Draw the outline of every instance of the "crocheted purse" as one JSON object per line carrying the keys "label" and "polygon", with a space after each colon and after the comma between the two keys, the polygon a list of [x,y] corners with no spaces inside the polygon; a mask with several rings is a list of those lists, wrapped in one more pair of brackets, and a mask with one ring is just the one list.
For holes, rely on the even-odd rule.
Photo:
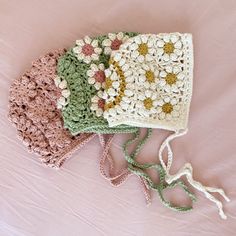
{"label": "crocheted purse", "polygon": [[54,79],[56,76],[56,68],[58,58],[65,53],[65,50],[56,50],[41,57],[32,63],[32,67],[19,78],[14,81],[10,88],[9,105],[9,120],[13,123],[17,130],[18,136],[28,148],[29,152],[34,152],[40,156],[40,160],[45,164],[51,167],[60,167],[65,160],[70,157],[71,154],[93,138],[96,134],[81,134],[73,137],[63,126],[63,122],[60,110],[57,109],[56,104],[57,100],[60,96],[60,91],[54,84]]}
{"label": "crocheted purse", "polygon": [[[183,135],[187,132],[187,124],[192,92],[193,62],[193,55],[192,36],[188,34],[173,33],[165,34],[149,34],[139,35],[131,38],[121,45],[119,50],[112,52],[109,69],[105,70],[106,80],[106,90],[103,95],[105,101],[105,107],[104,116],[107,120],[110,127],[124,124],[134,126],[152,128],[159,128],[173,131],[173,133],[164,141],[159,150],[159,156],[160,162],[165,174],[165,181],[169,184],[174,184],[182,176],[186,176],[189,183],[195,188],[203,192],[207,198],[216,203],[219,209],[220,216],[224,219],[226,218],[222,208],[222,203],[210,193],[217,192],[223,196],[225,200],[229,201],[223,190],[204,186],[200,183],[193,179],[192,171],[192,167],[189,162],[174,175],[170,174],[173,155],[169,142],[176,137]],[[145,173],[140,171],[140,169],[157,168],[161,168],[155,164],[150,164],[142,165],[136,162],[127,152],[125,144],[124,149],[127,159],[130,164],[130,170],[141,176],[145,177],[151,188],[157,190],[149,176]],[[163,151],[167,147],[168,155],[167,164],[163,159]],[[151,131],[150,128],[141,146],[145,142],[150,135]],[[119,84],[118,87],[113,85]]]}
{"label": "crocheted purse", "polygon": [[[105,84],[105,78],[104,69],[108,67],[108,63],[111,51],[119,49],[120,45],[130,37],[137,35],[134,33],[121,33],[116,34],[111,33],[107,35],[99,36],[91,39],[88,35],[84,39],[76,41],[76,45],[60,58],[58,64],[58,77],[55,82],[63,88],[65,89],[63,96],[58,100],[58,107],[62,108],[62,112],[64,121],[64,126],[69,129],[72,134],[75,135],[82,132],[90,133],[90,132],[107,134],[122,133],[131,133],[137,131],[137,128],[129,126],[122,125],[111,128],[109,127],[107,122],[103,117],[104,101],[102,97]],[[113,86],[120,86],[117,84]]]}

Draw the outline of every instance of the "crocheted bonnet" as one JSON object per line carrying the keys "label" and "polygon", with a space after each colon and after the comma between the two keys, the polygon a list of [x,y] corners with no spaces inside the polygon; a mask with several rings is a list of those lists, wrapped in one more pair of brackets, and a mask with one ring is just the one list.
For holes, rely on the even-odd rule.
{"label": "crocheted bonnet", "polygon": [[[90,133],[90,132],[107,134],[116,133],[131,133],[137,131],[137,128],[125,125],[121,125],[111,128],[108,125],[107,121],[102,116],[104,108],[104,100],[102,97],[103,91],[105,87],[105,77],[104,70],[109,66],[110,53],[114,50],[119,49],[120,45],[126,41],[130,37],[137,35],[134,33],[121,32],[117,34],[111,33],[107,35],[100,36],[93,38],[87,36],[83,39],[76,41],[76,45],[60,58],[58,64],[58,77],[56,81],[57,84],[61,83],[66,88],[65,96],[60,98],[58,102],[58,107],[62,109],[62,111],[64,122],[64,126],[69,129],[72,134],[75,135],[82,132]],[[117,82],[114,86],[120,86]]]}
{"label": "crocheted bonnet", "polygon": [[40,160],[47,165],[53,167],[60,167],[65,160],[76,150],[83,146],[87,142],[93,138],[95,134],[84,134],[73,136],[63,126],[63,121],[61,113],[57,108],[56,103],[61,93],[54,83],[54,79],[56,76],[56,68],[58,58],[65,53],[65,50],[56,50],[45,55],[34,61],[31,68],[27,71],[19,78],[14,81],[10,88],[9,105],[9,118],[16,128],[18,136],[28,148],[29,152],[34,152],[40,156]]}
{"label": "crocheted bonnet", "polygon": [[[187,128],[188,115],[192,91],[193,58],[192,49],[192,38],[190,34],[176,34],[140,35],[130,39],[120,47],[120,50],[112,53],[109,68],[106,72],[106,78],[107,89],[105,93],[106,102],[104,116],[108,121],[111,127],[121,124],[133,125],[141,127],[160,128],[174,131]],[[120,87],[117,88],[113,87],[114,81],[120,82]]]}
{"label": "crocheted bonnet", "polygon": [[[112,52],[111,56],[109,69],[105,70],[106,80],[106,89],[103,95],[105,102],[105,107],[104,116],[107,120],[110,127],[124,124],[138,127],[157,128],[173,131],[162,144],[159,150],[159,157],[161,165],[165,172],[165,181],[169,184],[173,183],[182,176],[186,176],[188,181],[192,186],[205,194],[205,196],[215,203],[219,209],[220,216],[225,219],[226,217],[222,209],[222,203],[214,197],[211,193],[216,192],[220,193],[227,201],[229,200],[221,189],[206,187],[193,179],[192,172],[192,167],[190,163],[185,164],[175,175],[171,175],[170,171],[173,155],[169,142],[175,138],[186,133],[187,131],[188,116],[192,93],[193,63],[193,51],[192,38],[191,34],[171,33],[163,33],[161,34],[148,34],[138,35],[129,39],[121,46],[119,50]],[[132,160],[131,164],[144,169],[150,168],[153,165],[139,165]],[[168,152],[168,157],[166,163],[163,159],[163,152],[166,147]],[[132,159],[126,156],[128,161]],[[117,83],[119,86],[113,86]]]}

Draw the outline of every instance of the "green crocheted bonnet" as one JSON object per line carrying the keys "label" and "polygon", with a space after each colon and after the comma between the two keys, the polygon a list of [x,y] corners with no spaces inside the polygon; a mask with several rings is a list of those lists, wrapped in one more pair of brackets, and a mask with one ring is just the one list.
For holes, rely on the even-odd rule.
{"label": "green crocheted bonnet", "polygon": [[81,133],[89,133],[91,132],[104,134],[119,133],[131,133],[136,132],[138,128],[125,125],[121,125],[110,128],[106,119],[103,118],[103,112],[105,103],[102,95],[106,85],[105,82],[105,74],[104,70],[109,67],[109,61],[111,52],[118,49],[121,44],[130,37],[137,35],[137,33],[121,32],[117,34],[112,33],[92,38],[87,36],[83,39],[76,41],[76,45],[69,50],[59,59],[57,68],[58,76],[55,81],[56,85],[62,89],[62,96],[58,102],[58,107],[62,109],[62,113],[64,121],[64,126],[74,135]]}

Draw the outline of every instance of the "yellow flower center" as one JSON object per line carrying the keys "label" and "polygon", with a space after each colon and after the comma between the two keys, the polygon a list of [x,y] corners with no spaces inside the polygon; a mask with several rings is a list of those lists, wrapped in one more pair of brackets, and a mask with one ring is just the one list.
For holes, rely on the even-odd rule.
{"label": "yellow flower center", "polygon": [[[119,76],[120,84],[119,88],[119,92],[118,96],[116,96],[114,101],[110,101],[110,102],[105,104],[105,110],[108,110],[121,102],[122,97],[124,96],[124,92],[126,87],[126,83],[124,74],[121,67],[119,65],[113,58],[110,58],[109,63],[113,65],[118,76]],[[105,89],[108,90],[111,86],[112,88],[112,82],[113,82],[110,78],[106,78],[106,82]]]}
{"label": "yellow flower center", "polygon": [[153,106],[153,100],[150,98],[146,98],[144,101],[144,105],[147,110],[150,110]]}
{"label": "yellow flower center", "polygon": [[155,81],[155,77],[153,72],[149,70],[150,71],[146,71],[145,76],[147,80],[149,83],[153,83]]}
{"label": "yellow flower center", "polygon": [[148,47],[146,43],[141,43],[138,48],[138,50],[139,54],[145,56],[148,52]]}
{"label": "yellow flower center", "polygon": [[165,103],[162,107],[162,111],[167,114],[171,113],[173,111],[173,107],[172,104],[168,103]]}
{"label": "yellow flower center", "polygon": [[106,78],[105,85],[105,90],[107,90],[112,87],[112,80],[110,78]]}
{"label": "yellow flower center", "polygon": [[163,48],[165,53],[168,54],[174,53],[173,52],[175,48],[174,49],[174,44],[170,42],[166,43],[165,43]]}
{"label": "yellow flower center", "polygon": [[165,78],[165,80],[167,84],[171,85],[175,83],[176,83],[177,79],[177,76],[173,73],[168,73]]}

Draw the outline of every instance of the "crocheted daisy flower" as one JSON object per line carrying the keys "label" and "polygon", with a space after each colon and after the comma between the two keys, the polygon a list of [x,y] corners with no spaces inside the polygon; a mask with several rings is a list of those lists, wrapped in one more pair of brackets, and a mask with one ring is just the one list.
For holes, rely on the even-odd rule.
{"label": "crocheted daisy flower", "polygon": [[88,79],[88,83],[94,85],[94,86],[98,91],[101,87],[102,89],[105,85],[105,74],[104,70],[105,68],[104,64],[98,64],[100,65],[92,64],[91,63],[90,68],[87,72]]}
{"label": "crocheted daisy flower", "polygon": [[143,63],[142,68],[139,69],[138,72],[139,73],[138,82],[147,89],[149,89],[149,88],[154,90],[156,87],[158,81],[158,77],[159,73],[158,69],[154,67],[154,65],[149,64],[144,64]]}
{"label": "crocheted daisy flower", "polygon": [[157,52],[158,55],[162,56],[164,61],[168,61],[170,60],[175,61],[182,53],[181,48],[182,50],[182,45],[180,37],[176,34],[164,34],[158,41],[157,39],[156,46],[158,47]]}
{"label": "crocheted daisy flower", "polygon": [[102,91],[98,91],[98,93],[91,98],[91,104],[90,109],[95,112],[97,117],[98,117],[102,116],[104,111],[105,101],[102,97],[103,95]]}
{"label": "crocheted daisy flower", "polygon": [[102,50],[99,46],[98,48],[98,40],[92,40],[90,37],[86,36],[85,35],[84,39],[78,40],[76,40],[76,44],[77,46],[73,48],[73,51],[79,60],[81,60],[88,64],[92,61],[95,60],[93,61],[99,60],[99,55],[101,54]]}
{"label": "crocheted daisy flower", "polygon": [[180,116],[180,111],[179,113],[180,107],[176,98],[171,98],[167,97],[161,100],[157,101],[158,106],[157,110],[158,116],[160,120],[166,119],[168,121],[173,119],[171,118],[176,118]]}
{"label": "crocheted daisy flower", "polygon": [[103,47],[104,45],[104,53],[108,55],[110,55],[113,50],[117,50],[119,49],[121,44],[125,42],[129,37],[123,34],[125,33],[122,32],[117,33],[119,34],[110,33],[108,34],[108,38],[103,40],[102,45]]}
{"label": "crocheted daisy flower", "polygon": [[138,62],[142,63],[146,60],[147,61],[151,61],[153,60],[153,56],[155,52],[154,44],[154,40],[153,37],[146,35],[139,35],[141,36],[136,36],[133,41],[134,42],[129,45],[129,49],[131,50],[131,57],[138,60]]}
{"label": "crocheted daisy flower", "polygon": [[63,79],[58,76],[54,79],[54,82],[56,86],[57,87],[61,89],[61,97],[58,99],[57,104],[58,109],[61,109],[66,106],[69,102],[70,91],[69,90],[67,87],[67,81]]}
{"label": "crocheted daisy flower", "polygon": [[166,66],[165,69],[160,72],[160,78],[159,85],[163,87],[166,92],[177,92],[179,91],[182,86],[183,88],[184,83],[183,81],[185,77],[184,73],[182,71],[180,66]]}
{"label": "crocheted daisy flower", "polygon": [[141,92],[138,96],[137,95],[138,100],[136,104],[136,105],[138,109],[140,114],[146,116],[150,116],[148,115],[153,114],[157,112],[156,110],[157,102],[157,93],[149,90],[146,90],[143,95]]}

